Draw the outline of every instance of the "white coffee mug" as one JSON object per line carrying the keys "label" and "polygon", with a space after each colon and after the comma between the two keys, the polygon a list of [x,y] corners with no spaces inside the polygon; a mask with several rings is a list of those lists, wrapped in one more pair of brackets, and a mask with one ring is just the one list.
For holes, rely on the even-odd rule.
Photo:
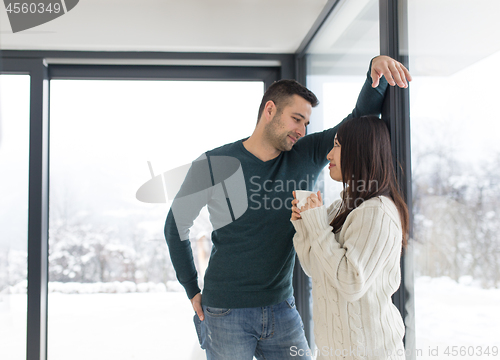
{"label": "white coffee mug", "polygon": [[297,200],[299,200],[297,206],[299,209],[307,203],[307,199],[310,195],[316,193],[312,191],[299,190],[295,190],[295,195]]}

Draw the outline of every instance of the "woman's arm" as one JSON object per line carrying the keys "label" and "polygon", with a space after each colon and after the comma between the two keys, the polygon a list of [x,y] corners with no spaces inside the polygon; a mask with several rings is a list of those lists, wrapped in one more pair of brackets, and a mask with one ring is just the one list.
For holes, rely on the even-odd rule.
{"label": "woman's arm", "polygon": [[[309,277],[313,276],[311,257],[312,256],[311,251],[310,238],[304,223],[301,219],[301,212],[314,203],[316,207],[322,205],[322,197],[319,190],[316,194],[312,194],[308,199],[308,203],[300,209],[298,207],[298,200],[295,191],[293,191],[292,209],[291,221],[296,231],[293,239],[294,247],[299,258],[302,267],[304,271]],[[313,197],[315,201],[311,202]],[[332,204],[333,207],[336,204]]]}
{"label": "woman's arm", "polygon": [[312,276],[311,261],[311,247],[309,239],[307,237],[307,231],[304,224],[302,220],[291,220],[296,232],[293,239],[294,246],[301,265],[305,273],[310,277]]}
{"label": "woman's arm", "polygon": [[310,254],[309,261],[315,261],[325,272],[325,278],[349,301],[355,301],[362,297],[380,274],[384,271],[399,265],[402,235],[401,228],[379,199],[374,199],[369,204],[365,204],[351,212],[343,226],[344,240],[343,247],[338,243],[326,218],[324,208],[315,208],[301,213],[302,219],[310,237],[315,239],[310,241]]}

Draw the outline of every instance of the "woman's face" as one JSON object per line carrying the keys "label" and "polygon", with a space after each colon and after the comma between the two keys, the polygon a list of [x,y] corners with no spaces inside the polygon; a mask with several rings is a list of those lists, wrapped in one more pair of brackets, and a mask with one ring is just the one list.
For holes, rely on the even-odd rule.
{"label": "woman's face", "polygon": [[341,155],[341,148],[340,144],[337,139],[337,136],[335,136],[333,149],[328,153],[327,158],[330,162],[329,167],[330,175],[332,179],[341,182],[342,180],[341,165],[340,161]]}

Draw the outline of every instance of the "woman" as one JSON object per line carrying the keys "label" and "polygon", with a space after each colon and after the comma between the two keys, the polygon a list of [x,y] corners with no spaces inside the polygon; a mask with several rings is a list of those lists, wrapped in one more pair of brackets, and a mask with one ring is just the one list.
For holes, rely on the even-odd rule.
{"label": "woman", "polygon": [[309,197],[306,205],[298,209],[296,199],[292,201],[292,222],[296,230],[294,245],[304,271],[312,278],[314,328],[318,359],[406,359],[403,344],[404,326],[400,313],[392,303],[391,296],[400,286],[400,256],[408,234],[408,213],[406,205],[397,188],[393,165],[389,133],[385,123],[373,115],[349,120],[339,127],[333,148],[327,156],[331,179],[344,183],[341,198],[328,207],[323,205],[320,192]]}

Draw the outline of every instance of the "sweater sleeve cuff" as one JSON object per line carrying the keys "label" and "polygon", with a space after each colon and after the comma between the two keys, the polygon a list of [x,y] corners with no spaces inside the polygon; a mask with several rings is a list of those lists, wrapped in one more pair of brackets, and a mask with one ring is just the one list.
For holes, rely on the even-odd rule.
{"label": "sweater sleeve cuff", "polygon": [[196,283],[189,283],[185,285],[184,285],[187,295],[189,299],[192,299],[196,294],[201,292],[201,290]]}
{"label": "sweater sleeve cuff", "polygon": [[327,210],[325,204],[323,206],[307,210],[301,213],[301,216],[304,222],[305,226],[307,230],[310,234],[320,235],[321,234],[330,227],[328,221]]}

